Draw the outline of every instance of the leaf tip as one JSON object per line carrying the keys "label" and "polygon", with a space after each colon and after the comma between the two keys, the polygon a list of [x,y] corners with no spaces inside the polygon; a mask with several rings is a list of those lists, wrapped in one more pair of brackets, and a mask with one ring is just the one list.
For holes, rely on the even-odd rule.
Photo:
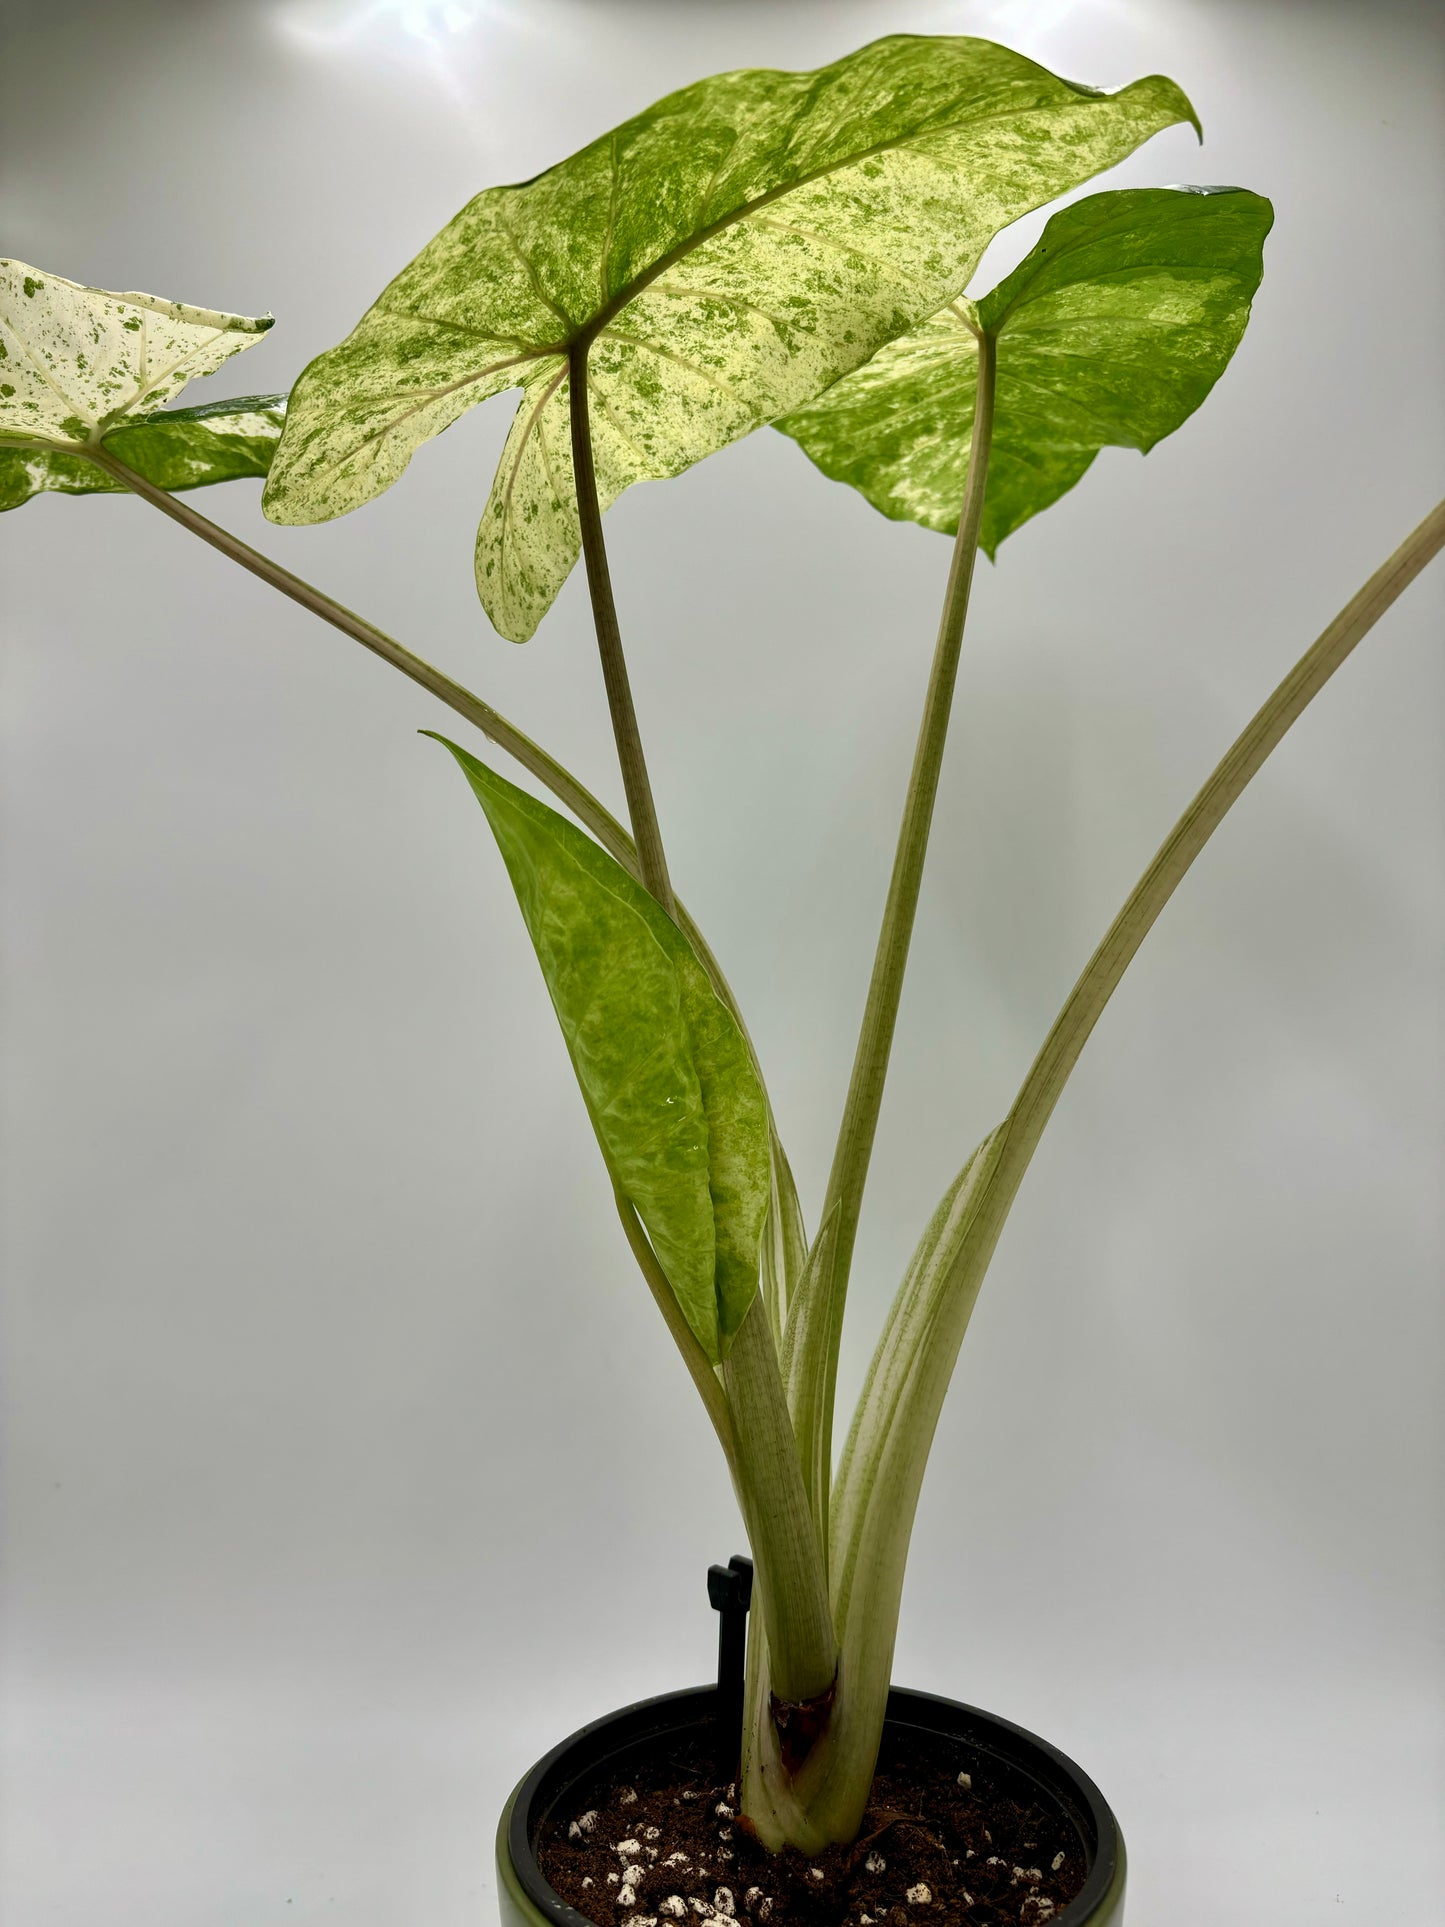
{"label": "leaf tip", "polygon": [[468,760],[467,753],[457,744],[438,731],[427,728],[422,728],[417,731],[418,735],[428,738],[438,743],[448,750],[460,764]]}

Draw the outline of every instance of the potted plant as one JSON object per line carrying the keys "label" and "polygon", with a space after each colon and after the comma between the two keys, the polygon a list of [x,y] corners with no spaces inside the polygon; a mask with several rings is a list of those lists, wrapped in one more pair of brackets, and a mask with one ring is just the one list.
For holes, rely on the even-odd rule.
{"label": "potted plant", "polygon": [[[639,1270],[675,1339],[727,1461],[758,1568],[744,1704],[722,1798],[708,1781],[707,1847],[597,1837],[599,1803],[682,1805],[695,1742],[717,1761],[716,1703],[631,1708],[529,1775],[501,1835],[504,1895],[518,1918],[647,1922],[689,1913],[908,1920],[910,1907],[957,1919],[1104,1922],[1123,1909],[1123,1847],[1090,1783],[1046,1747],[971,1710],[894,1697],[890,1714],[921,1759],[939,1735],[939,1807],[926,1827],[875,1802],[904,1562],[929,1444],[967,1322],[1007,1214],[1065,1081],[1130,958],[1214,828],[1303,707],[1445,539],[1438,509],[1375,574],[1247,726],[1161,848],[1082,974],[1007,1114],[969,1157],[924,1232],[882,1335],[836,1471],[834,1405],[844,1302],[934,806],[975,559],[1075,484],[1103,445],[1151,447],[1197,409],[1237,346],[1259,278],[1270,206],[1246,189],[1154,189],[1092,195],[1055,215],[1034,251],[990,293],[966,297],[984,247],[1007,223],[1074,188],[1193,111],[1173,83],[1152,77],[1110,95],[1075,86],[988,42],[893,36],[813,74],[730,73],[682,90],[528,184],[481,193],[389,286],[347,340],[308,367],[290,394],[172,409],[180,388],[254,342],[270,322],[85,288],[17,262],[4,267],[0,506],[42,491],[130,490],[435,693],[554,795],[576,823],[449,743],[500,847],[550,992]],[[791,435],[824,473],[854,486],[885,513],[953,534],[954,556],[860,1039],[828,1191],[808,1233],[741,1012],[703,936],[674,892],[632,701],[602,534],[601,512],[631,482],[668,476],[765,423]],[[396,482],[417,448],[482,399],[518,385],[524,396],[477,536],[477,588],[497,629],[528,639],[579,556],[584,560],[630,822],[626,830],[568,771],[471,692],[179,501],[172,491],[262,473],[273,520],[310,523],[348,512]]]}

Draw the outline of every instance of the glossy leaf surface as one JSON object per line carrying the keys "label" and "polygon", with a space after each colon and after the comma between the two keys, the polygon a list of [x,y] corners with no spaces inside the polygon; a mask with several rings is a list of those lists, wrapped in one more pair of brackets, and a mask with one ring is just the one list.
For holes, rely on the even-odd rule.
{"label": "glossy leaf surface", "polygon": [[955,301],[776,426],[794,438],[823,472],[858,489],[881,513],[951,534],[956,531],[966,478],[976,384],[978,327],[993,334],[997,343],[995,410],[981,544],[991,556],[1004,538],[1075,485],[1104,445],[1148,450],[1192,415],[1223,371],[1243,333],[1262,273],[1262,246],[1272,221],[1271,203],[1243,189],[1112,191],[1088,197],[1052,217],[1033,252],[978,306]]}
{"label": "glossy leaf surface", "polygon": [[127,415],[153,411],[175,397],[191,379],[213,373],[231,356],[253,345],[272,324],[271,316],[251,318],[201,309],[139,293],[114,293],[77,284],[15,260],[0,260],[0,438],[70,447],[96,441]]}
{"label": "glossy leaf surface", "polygon": [[987,243],[1007,223],[1120,160],[1160,128],[1194,118],[1186,98],[1165,78],[1146,78],[1111,96],[1064,82],[1011,50],[974,38],[891,36],[812,74],[757,70],[718,75],[672,95],[530,182],[480,193],[400,274],[344,342],[311,364],[297,385],[265,500],[273,520],[308,523],[346,513],[396,482],[418,447],[488,396],[521,384],[525,392],[477,535],[478,592],[499,631],[517,641],[530,636],[574,564],[580,543],[572,473],[569,369],[585,350],[598,492],[604,506],[634,481],[669,476],[805,401],[966,286]]}
{"label": "glossy leaf surface", "polygon": [[[128,417],[100,438],[100,445],[159,487],[178,491],[267,473],[284,423],[285,396],[266,394]],[[125,485],[79,453],[47,446],[9,447],[0,442],[0,511],[17,507],[36,493],[49,490],[68,493],[125,492]]]}
{"label": "glossy leaf surface", "polygon": [[689,945],[653,898],[584,833],[442,737],[455,756],[489,820],[513,884],[593,1125],[614,1181],[637,1210],[685,1319],[712,1364],[721,1363],[758,1289],[761,1238],[770,1192],[769,1126],[765,1100],[738,1025],[717,997]]}

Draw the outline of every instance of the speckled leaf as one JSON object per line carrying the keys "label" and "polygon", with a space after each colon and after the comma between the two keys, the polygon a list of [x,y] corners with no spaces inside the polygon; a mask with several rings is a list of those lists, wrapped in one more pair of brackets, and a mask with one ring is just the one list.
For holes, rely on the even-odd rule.
{"label": "speckled leaf", "polygon": [[249,318],[191,307],[140,293],[114,293],[83,286],[13,260],[0,260],[0,445],[73,449],[98,442],[128,415],[152,412],[173,398],[191,379],[213,373],[231,356],[253,345],[272,324],[271,317]]}
{"label": "speckled leaf", "polygon": [[486,397],[519,384],[525,391],[478,533],[478,590],[497,628],[516,641],[529,637],[573,565],[580,545],[571,469],[569,359],[585,352],[599,496],[605,506],[632,482],[671,475],[818,393],[966,285],[986,245],[1004,225],[1121,159],[1159,129],[1194,116],[1174,84],[1153,76],[1110,96],[1065,82],[1012,51],[975,38],[891,36],[812,74],[754,70],[714,76],[672,95],[527,184],[484,191],[389,286],[346,341],[311,364],[297,385],[264,502],[273,520],[306,523],[346,513],[394,483],[418,446]]}
{"label": "speckled leaf", "polygon": [[583,832],[440,736],[456,758],[491,824],[527,924],[592,1123],[615,1182],[636,1208],[687,1323],[713,1363],[721,1363],[758,1288],[761,1236],[770,1194],[769,1128],[765,1099],[741,1034],[683,937],[653,898]]}
{"label": "speckled leaf", "polygon": [[956,531],[967,469],[976,388],[978,327],[997,341],[995,414],[981,537],[986,552],[1073,486],[1105,444],[1148,450],[1195,411],[1223,371],[1242,335],[1262,272],[1262,247],[1273,217],[1270,202],[1241,189],[1148,189],[1104,193],[1083,199],[1051,218],[1037,247],[978,307],[957,300],[779,424],[831,478],[851,484],[884,514],[952,534]]}
{"label": "speckled leaf", "polygon": [[[152,483],[169,490],[182,490],[245,477],[263,477],[268,471],[284,422],[285,396],[267,394],[127,417],[102,437],[100,444]],[[37,493],[48,490],[68,493],[125,492],[124,484],[80,454],[48,446],[17,447],[0,444],[0,511],[17,507]]]}

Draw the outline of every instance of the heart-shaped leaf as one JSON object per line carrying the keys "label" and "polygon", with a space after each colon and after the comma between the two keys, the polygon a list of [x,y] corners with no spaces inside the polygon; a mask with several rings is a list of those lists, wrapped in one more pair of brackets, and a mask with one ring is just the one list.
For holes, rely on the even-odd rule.
{"label": "heart-shaped leaf", "polygon": [[232,356],[251,346],[273,324],[270,316],[250,318],[191,307],[140,293],[114,293],[77,284],[14,260],[0,260],[0,443],[59,447],[66,451],[97,443],[126,416],[153,412],[174,397],[191,379],[211,374]]}
{"label": "heart-shaped leaf", "polygon": [[[182,490],[245,477],[265,477],[281,435],[286,397],[266,394],[126,417],[103,436],[99,444],[149,481],[168,490]],[[81,454],[49,446],[13,447],[0,443],[0,511],[17,507],[37,493],[48,490],[69,493],[124,492],[124,484]]]}
{"label": "heart-shaped leaf", "polygon": [[444,738],[438,737],[457,759],[490,822],[520,904],[593,1126],[614,1181],[638,1212],[684,1318],[712,1363],[721,1363],[758,1289],[761,1238],[771,1190],[767,1105],[743,1037],[684,938],[652,897],[584,833]]}
{"label": "heart-shaped leaf", "polygon": [[1070,84],[1008,49],[974,38],[891,36],[811,74],[756,69],[712,77],[670,96],[527,184],[487,190],[471,202],[390,285],[346,341],[313,362],[298,382],[264,500],[277,522],[314,522],[348,512],[394,483],[418,447],[488,396],[521,384],[525,392],[478,532],[478,592],[499,631],[518,642],[530,636],[572,567],[579,549],[569,417],[577,371],[585,366],[598,491],[604,506],[634,481],[669,476],[805,401],[966,286],[986,245],[1004,225],[1123,158],[1156,131],[1194,115],[1174,83],[1152,76],[1111,95]]}
{"label": "heart-shaped leaf", "polygon": [[1243,189],[1131,189],[1089,196],[1052,217],[1031,254],[977,307],[960,299],[891,344],[816,400],[777,423],[828,476],[856,487],[882,514],[952,534],[957,528],[967,470],[976,390],[978,332],[988,332],[997,342],[995,409],[980,543],[991,556],[1006,536],[1073,487],[1105,444],[1148,450],[1188,419],[1223,371],[1244,331],[1262,272],[1262,246],[1272,221],[1271,203]]}

